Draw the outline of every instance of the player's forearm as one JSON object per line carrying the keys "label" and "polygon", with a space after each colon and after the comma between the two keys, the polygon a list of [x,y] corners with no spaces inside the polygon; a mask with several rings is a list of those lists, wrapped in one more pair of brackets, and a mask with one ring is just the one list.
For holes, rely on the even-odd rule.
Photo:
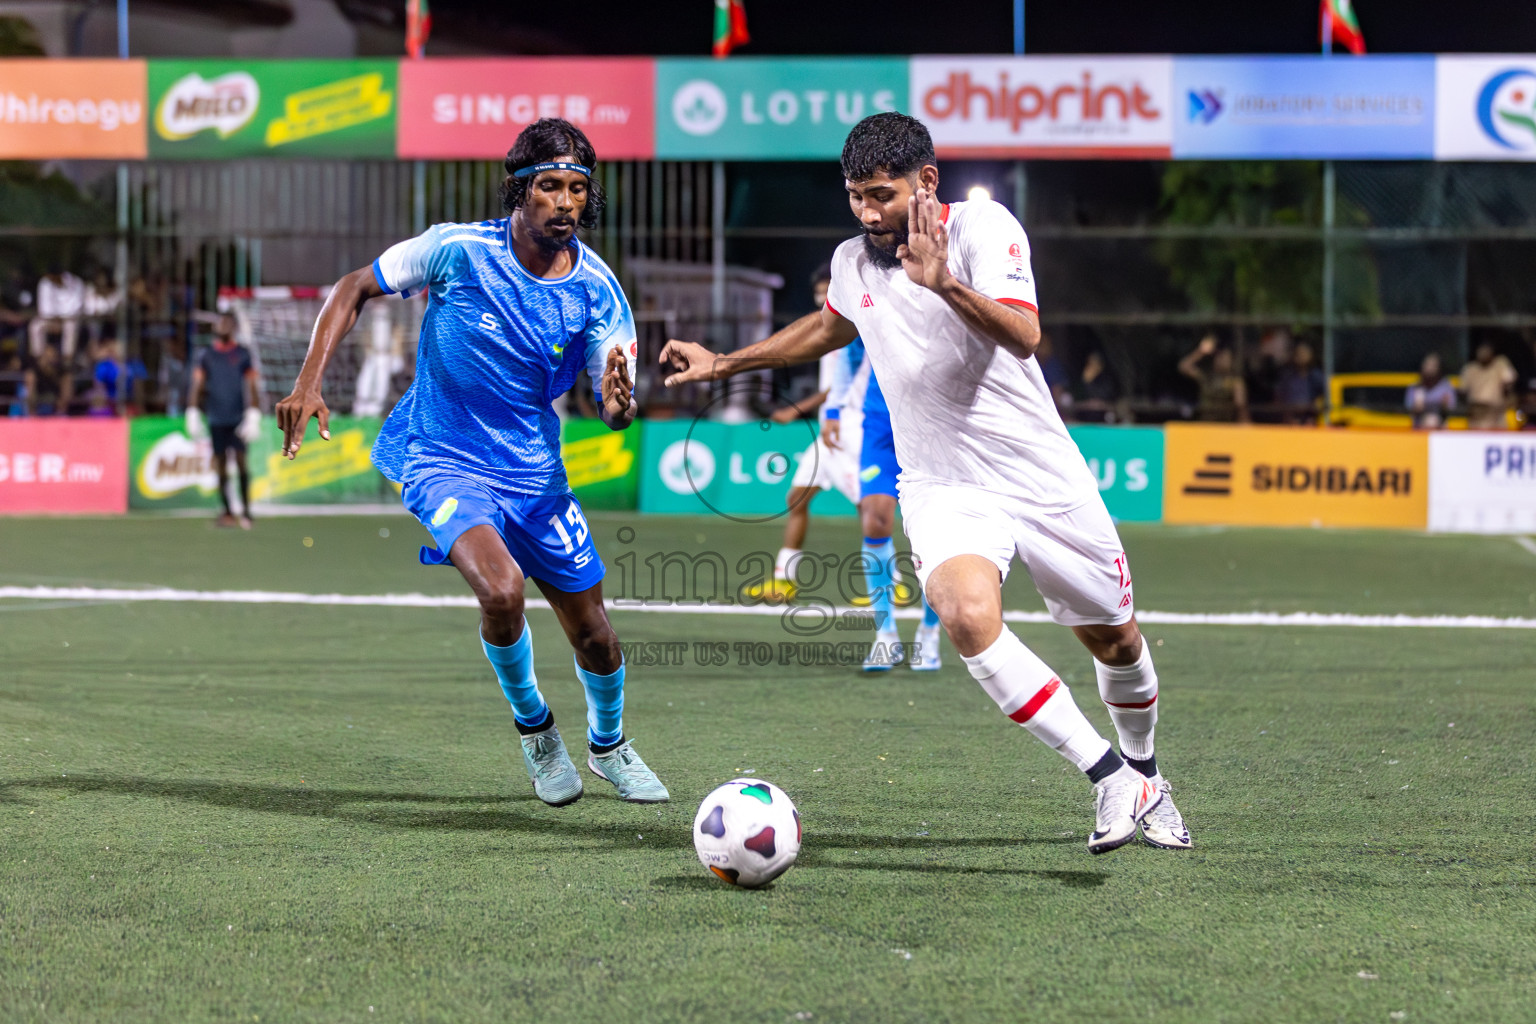
{"label": "player's forearm", "polygon": [[1033,317],[1024,315],[1021,307],[1017,310],[975,291],[951,276],[937,292],[969,327],[1022,360],[1032,357],[1039,344],[1040,330]]}
{"label": "player's forearm", "polygon": [[[295,384],[295,391],[318,391],[326,369],[341,341],[357,323],[361,309],[370,296],[368,292],[357,279],[362,270],[342,278],[332,289],[316,322],[309,348]],[[371,277],[372,271],[370,267],[367,272]]]}
{"label": "player's forearm", "polygon": [[825,327],[820,311],[805,315],[763,340],[733,352],[717,356],[712,367],[712,379],[721,379],[738,374],[763,369],[772,369],[812,361],[850,341],[839,339]]}

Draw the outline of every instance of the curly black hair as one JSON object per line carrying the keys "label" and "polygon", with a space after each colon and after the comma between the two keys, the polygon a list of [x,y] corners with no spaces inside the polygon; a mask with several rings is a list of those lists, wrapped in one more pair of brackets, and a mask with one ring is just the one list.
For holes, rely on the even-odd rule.
{"label": "curly black hair", "polygon": [[932,139],[926,126],[919,119],[894,111],[872,114],[856,124],[847,137],[841,156],[841,170],[847,180],[855,182],[867,181],[882,170],[893,177],[907,177],[916,173],[925,165],[937,165]]}
{"label": "curly black hair", "polygon": [[[504,211],[510,214],[524,204],[533,177],[515,178],[513,174],[516,170],[571,154],[577,163],[590,168],[596,167],[595,149],[580,128],[562,118],[543,118],[525,127],[519,134],[505,160],[506,175],[499,190],[501,204]],[[577,222],[580,227],[590,229],[595,227],[606,204],[606,195],[599,181],[590,177],[587,202]]]}

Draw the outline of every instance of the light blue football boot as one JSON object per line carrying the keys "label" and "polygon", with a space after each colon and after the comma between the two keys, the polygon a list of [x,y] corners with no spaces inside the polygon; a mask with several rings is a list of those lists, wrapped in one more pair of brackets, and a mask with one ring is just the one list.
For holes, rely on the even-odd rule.
{"label": "light blue football boot", "polygon": [[538,732],[520,736],[525,767],[532,782],[536,796],[547,804],[558,807],[572,803],[581,797],[584,785],[568,753],[557,729],[552,722],[548,727]]}
{"label": "light blue football boot", "polygon": [[626,740],[616,747],[601,754],[589,753],[588,764],[591,772],[615,785],[620,799],[640,803],[652,803],[667,802],[670,797],[668,790],[634,750],[631,743]]}

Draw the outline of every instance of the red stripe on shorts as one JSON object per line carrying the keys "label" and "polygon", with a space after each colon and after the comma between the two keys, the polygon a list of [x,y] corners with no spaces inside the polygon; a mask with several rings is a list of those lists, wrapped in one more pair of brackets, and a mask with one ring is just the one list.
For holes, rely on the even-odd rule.
{"label": "red stripe on shorts", "polygon": [[1014,712],[1007,715],[1010,719],[1022,725],[1032,718],[1039,710],[1058,690],[1062,684],[1060,678],[1052,678],[1049,682],[1033,695],[1026,703]]}

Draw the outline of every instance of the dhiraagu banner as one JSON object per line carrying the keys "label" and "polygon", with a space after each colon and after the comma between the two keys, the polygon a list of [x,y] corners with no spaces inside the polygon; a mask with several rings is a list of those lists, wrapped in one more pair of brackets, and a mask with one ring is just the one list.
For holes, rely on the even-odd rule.
{"label": "dhiraagu banner", "polygon": [[[251,479],[251,498],[254,503],[332,504],[389,502],[397,500],[398,490],[373,467],[368,454],[382,422],[376,419],[333,416],[330,421],[332,437],[328,443],[317,438],[313,425],[299,458],[290,462],[282,456],[280,438],[270,417],[263,421],[263,432],[250,447],[247,456]],[[218,507],[219,501],[211,444],[207,438],[194,440],[185,435],[181,419],[141,416],[130,421],[130,508]]]}
{"label": "dhiraagu banner", "polygon": [[224,159],[254,156],[393,158],[395,154],[397,62],[388,60],[340,60],[278,61],[219,59],[150,61],[148,74],[151,111],[148,154],[151,159]]}
{"label": "dhiraagu banner", "polygon": [[727,60],[704,58],[659,59],[656,63],[656,156],[661,159],[837,159],[851,127],[866,116],[884,110],[907,110],[908,60],[894,57],[812,58],[789,59],[738,57]]}
{"label": "dhiraagu banner", "polygon": [[1098,483],[1100,493],[1110,513],[1117,521],[1154,522],[1162,518],[1164,468],[1164,436],[1161,428],[1087,425],[1072,425],[1069,431]]}

